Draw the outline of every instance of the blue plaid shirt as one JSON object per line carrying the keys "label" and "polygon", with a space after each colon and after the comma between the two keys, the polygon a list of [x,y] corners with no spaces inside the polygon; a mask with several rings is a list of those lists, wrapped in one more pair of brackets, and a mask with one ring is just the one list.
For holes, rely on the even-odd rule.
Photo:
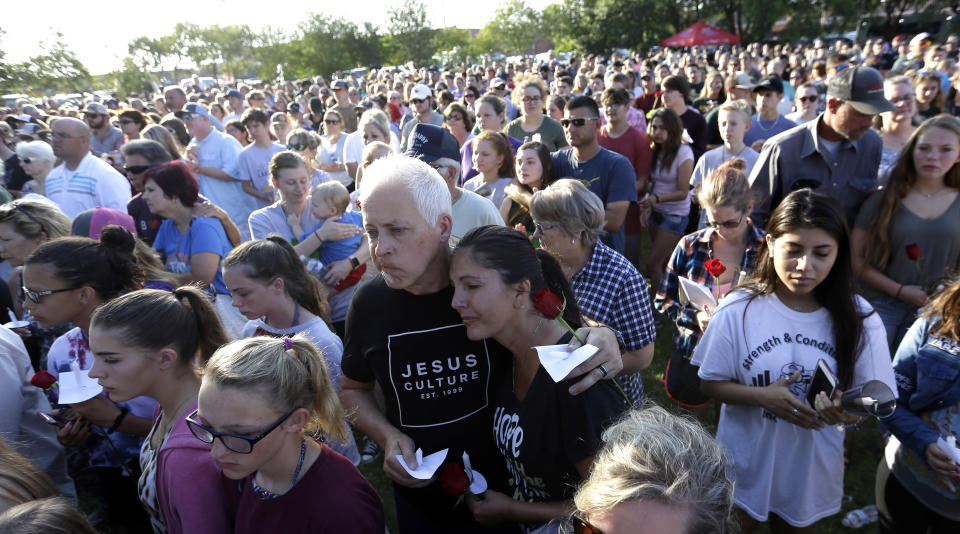
{"label": "blue plaid shirt", "polygon": [[[702,334],[696,318],[697,310],[692,306],[681,304],[679,297],[679,277],[683,276],[699,283],[713,290],[715,279],[705,270],[704,263],[713,258],[712,239],[714,228],[707,227],[691,234],[685,235],[677,245],[668,263],[657,294],[654,304],[659,312],[666,315],[676,323],[677,327],[673,337],[675,350],[686,359],[690,358]],[[749,272],[755,268],[759,250],[764,241],[765,232],[748,218],[749,229],[746,248],[738,269]]]}
{"label": "blue plaid shirt", "polygon": [[[636,351],[655,341],[656,334],[649,295],[648,282],[626,258],[601,242],[597,242],[590,258],[583,268],[572,277],[571,284],[582,313],[586,317],[618,330],[622,335],[627,351]],[[639,372],[616,378],[635,405],[643,400],[643,387]]]}

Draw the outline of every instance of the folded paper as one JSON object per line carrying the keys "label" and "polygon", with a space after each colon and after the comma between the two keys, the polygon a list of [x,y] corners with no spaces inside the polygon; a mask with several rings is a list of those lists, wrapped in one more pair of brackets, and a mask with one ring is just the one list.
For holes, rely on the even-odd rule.
{"label": "folded paper", "polygon": [[59,375],[59,393],[58,404],[73,404],[83,402],[92,398],[100,394],[104,390],[96,380],[89,377],[89,370],[81,370],[77,361],[75,359],[70,365],[71,371],[67,372],[61,372]]}
{"label": "folded paper", "polygon": [[449,449],[442,450],[427,456],[423,456],[423,450],[418,448],[416,452],[417,468],[412,470],[406,463],[402,455],[396,455],[399,462],[408,473],[411,476],[418,479],[425,480],[432,478],[437,469],[440,467],[445,459]]}
{"label": "folded paper", "polygon": [[560,382],[576,367],[585,361],[598,351],[598,347],[587,344],[571,352],[567,350],[568,345],[539,346],[535,347],[541,364],[555,382]]}

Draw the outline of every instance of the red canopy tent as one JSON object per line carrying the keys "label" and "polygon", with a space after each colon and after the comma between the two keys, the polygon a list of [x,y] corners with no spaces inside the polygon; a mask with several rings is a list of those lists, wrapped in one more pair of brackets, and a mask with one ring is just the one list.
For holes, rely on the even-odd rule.
{"label": "red canopy tent", "polygon": [[690,27],[662,41],[662,46],[667,47],[683,47],[711,45],[738,44],[742,40],[737,36],[723,31],[699,21]]}

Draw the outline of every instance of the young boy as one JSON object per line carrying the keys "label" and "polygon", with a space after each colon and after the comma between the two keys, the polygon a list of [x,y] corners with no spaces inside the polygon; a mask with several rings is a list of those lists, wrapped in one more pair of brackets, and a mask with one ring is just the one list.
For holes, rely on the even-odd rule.
{"label": "young boy", "polygon": [[[298,224],[293,229],[302,242],[319,229],[326,221],[332,217],[338,218],[340,223],[353,224],[362,230],[363,226],[362,217],[358,211],[347,211],[350,201],[350,194],[344,185],[336,181],[329,181],[318,185],[311,191],[311,213],[318,222],[317,227],[305,232]],[[323,242],[311,256],[319,261],[326,267],[336,261],[347,259],[358,250],[362,243],[362,232],[358,232],[354,236],[340,240]],[[357,283],[367,268],[365,264],[354,264],[350,273],[335,288],[340,291]]]}
{"label": "young boy", "polygon": [[[723,144],[719,147],[715,148],[704,153],[695,166],[691,179],[691,186],[695,189],[690,198],[695,199],[701,183],[717,168],[724,162],[733,158],[745,159],[746,165],[745,173],[748,177],[760,154],[744,143],[744,136],[750,128],[753,111],[752,107],[746,100],[729,100],[718,108],[718,125]],[[701,210],[698,229],[705,228],[706,215]]]}
{"label": "young boy", "polygon": [[256,198],[257,209],[268,206],[274,202],[274,189],[270,182],[269,164],[274,154],[284,151],[285,147],[272,142],[268,126],[269,118],[265,112],[251,107],[243,114],[241,122],[248,131],[254,142],[244,148],[238,158],[238,179],[242,181],[243,191]]}

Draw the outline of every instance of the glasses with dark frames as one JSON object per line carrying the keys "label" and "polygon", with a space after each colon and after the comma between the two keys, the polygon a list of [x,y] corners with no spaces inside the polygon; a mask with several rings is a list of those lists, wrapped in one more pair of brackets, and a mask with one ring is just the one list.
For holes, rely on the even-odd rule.
{"label": "glasses with dark frames", "polygon": [[566,118],[560,119],[561,125],[565,128],[572,124],[576,127],[581,127],[585,125],[587,121],[598,120],[598,117],[588,117],[584,118],[572,118],[574,119]]}
{"label": "glasses with dark frames", "polygon": [[21,291],[23,296],[24,296],[34,303],[39,304],[42,297],[58,293],[76,290],[80,287],[70,287],[51,290],[46,290],[36,291],[28,289],[21,284]]}
{"label": "glasses with dark frames", "polygon": [[278,427],[299,408],[294,407],[270,426],[256,436],[218,432],[205,425],[196,419],[200,410],[195,410],[185,419],[188,427],[193,435],[202,442],[212,445],[218,437],[227,449],[240,454],[247,454],[251,453],[255,444],[263,439],[271,432]]}
{"label": "glasses with dark frames", "polygon": [[586,519],[582,514],[578,512],[573,515],[571,519],[574,534],[604,534],[601,530],[590,523]]}
{"label": "glasses with dark frames", "polygon": [[739,227],[743,220],[743,215],[741,215],[739,219],[735,221],[731,220],[720,222],[711,221],[707,220],[705,224],[709,227],[716,229],[723,228],[729,229],[733,229]]}
{"label": "glasses with dark frames", "polygon": [[155,166],[151,165],[134,165],[130,166],[124,166],[123,169],[129,174],[140,174],[146,171]]}

